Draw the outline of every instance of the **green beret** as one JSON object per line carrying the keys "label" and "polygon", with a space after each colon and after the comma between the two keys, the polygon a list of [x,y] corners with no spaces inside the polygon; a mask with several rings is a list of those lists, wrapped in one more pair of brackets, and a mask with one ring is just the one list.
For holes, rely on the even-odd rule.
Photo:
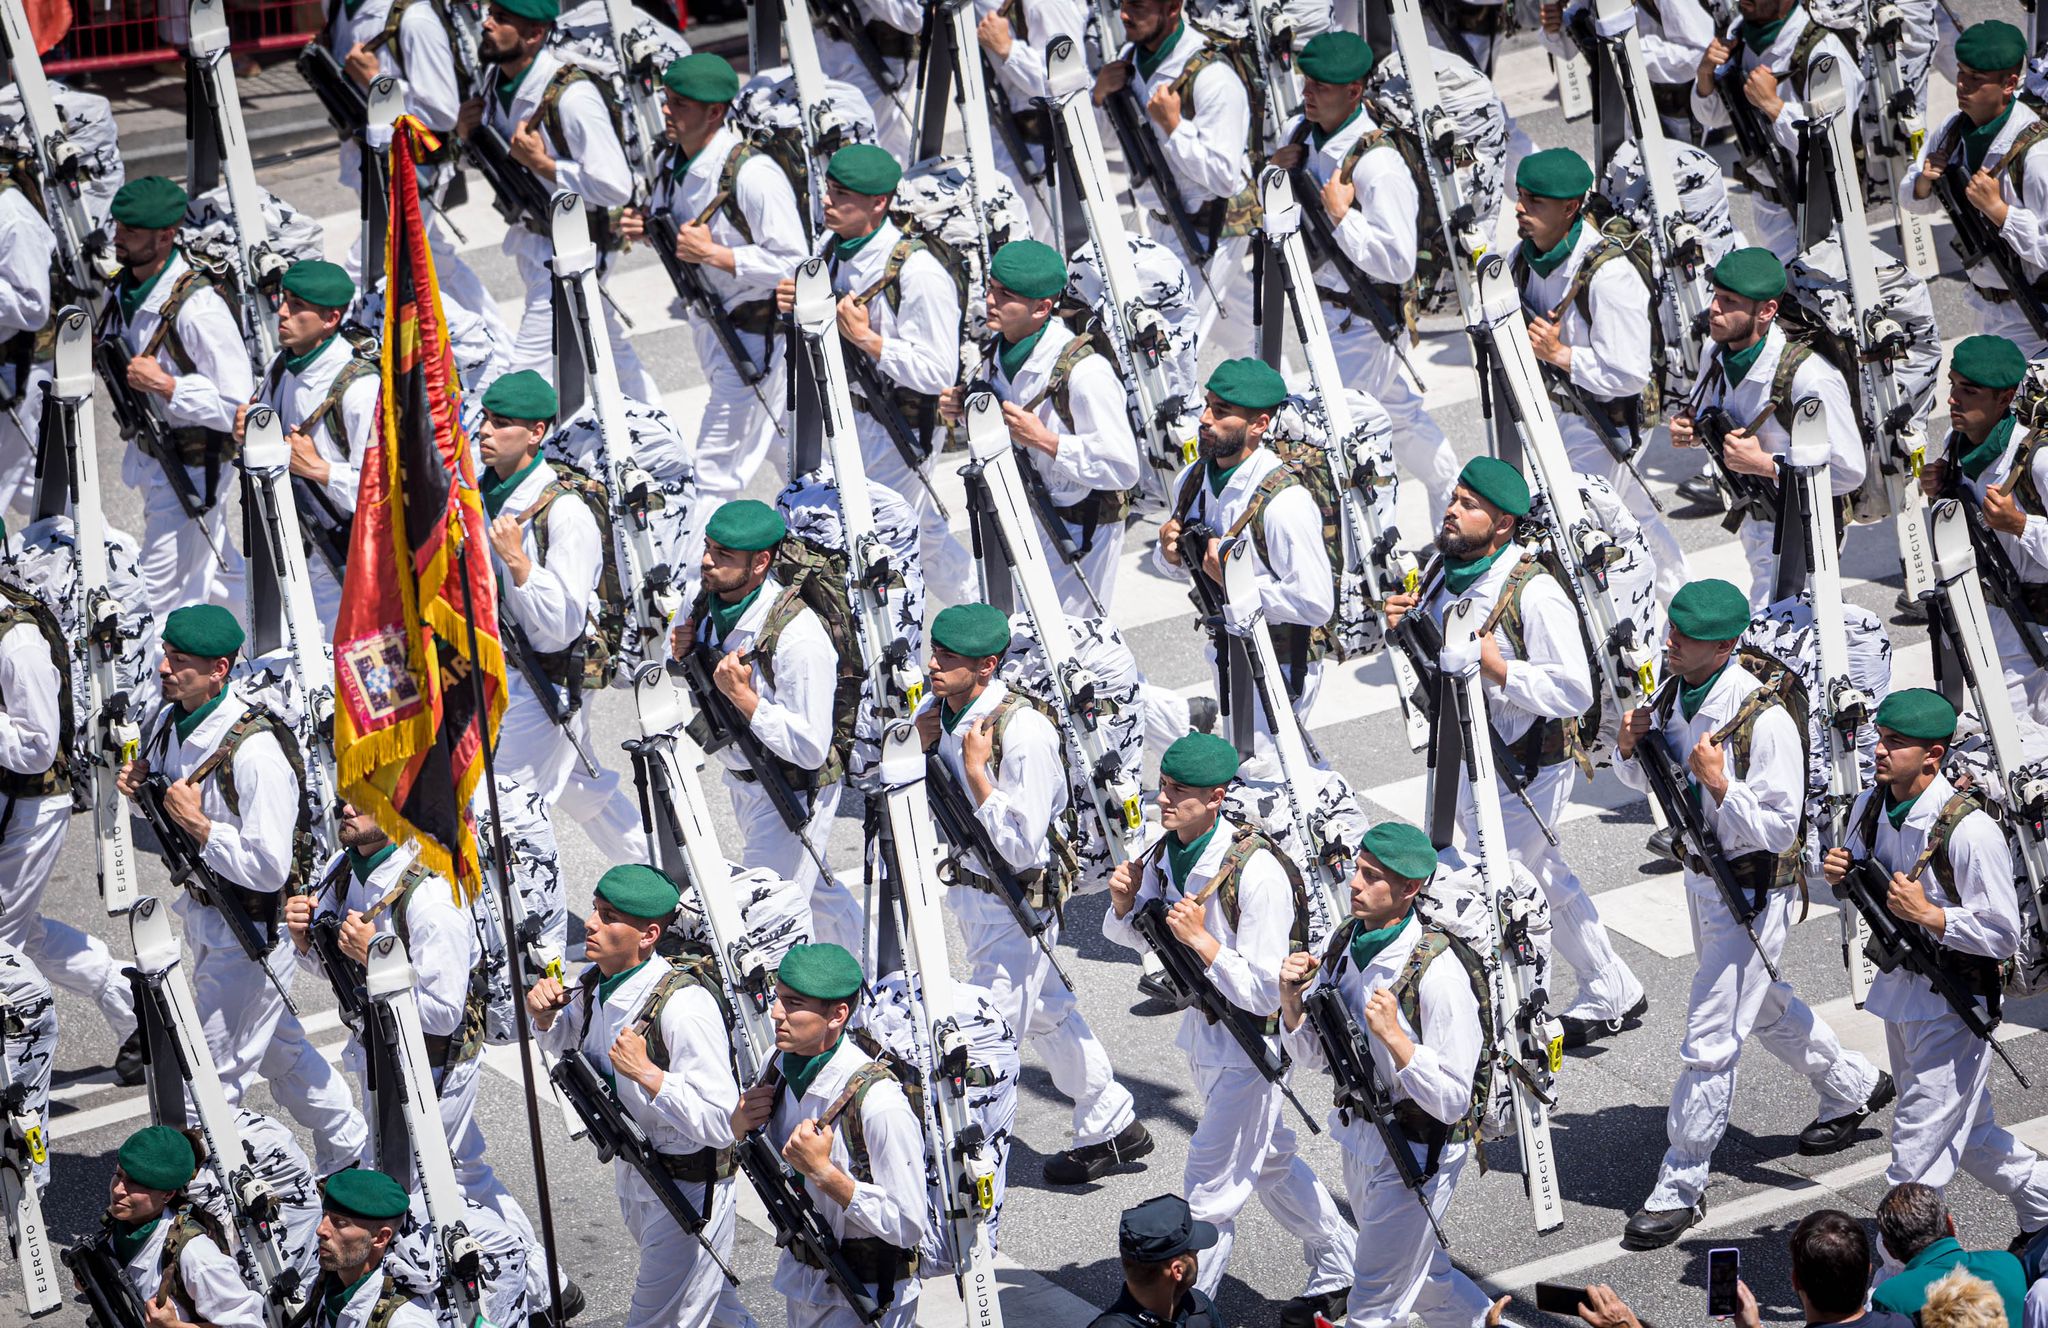
{"label": "green beret", "polygon": [[1945,742],[1952,738],[1957,725],[1957,712],[1953,705],[1938,692],[1924,688],[1907,688],[1891,692],[1877,708],[1874,721],[1877,728],[1888,730],[1910,739]]}
{"label": "green beret", "polygon": [[1750,624],[1751,612],[1747,595],[1727,580],[1706,579],[1688,583],[1673,596],[1668,611],[1669,622],[1676,630],[1693,640],[1705,642],[1733,641],[1742,636]]}
{"label": "green beret", "polygon": [[1437,852],[1427,833],[1405,822],[1389,820],[1374,825],[1363,836],[1362,847],[1390,873],[1408,880],[1429,880],[1438,866]]}
{"label": "green beret", "polygon": [[175,1191],[185,1186],[196,1174],[198,1163],[191,1141],[180,1130],[164,1125],[151,1125],[136,1131],[120,1147],[117,1154],[118,1165],[130,1180],[144,1188],[160,1191]]}
{"label": "green beret", "polygon": [[719,104],[731,103],[738,95],[740,83],[737,73],[725,59],[711,52],[700,51],[672,60],[664,70],[661,81],[666,89],[680,97],[697,102]]}
{"label": "green beret", "polygon": [[1582,199],[1594,184],[1593,170],[1579,154],[1568,148],[1559,147],[1539,151],[1522,158],[1516,174],[1516,187],[1542,199]]}
{"label": "green beret", "polygon": [[1767,248],[1750,247],[1732,250],[1712,269],[1710,276],[1714,285],[1753,300],[1767,300],[1779,298],[1786,291],[1787,279],[1783,263]]}
{"label": "green beret", "polygon": [[1184,735],[1167,748],[1160,761],[1161,775],[1189,788],[1215,788],[1228,784],[1237,774],[1241,757],[1229,741],[1212,734],[1196,732]]}
{"label": "green beret", "polygon": [[1012,637],[1008,617],[999,609],[985,603],[970,603],[946,607],[934,617],[930,631],[933,644],[961,656],[976,659],[999,655],[1008,650]]}
{"label": "green beret", "polygon": [[324,1208],[368,1221],[386,1221],[401,1218],[409,1208],[409,1196],[402,1184],[383,1172],[360,1167],[353,1167],[334,1173],[321,1183]]}
{"label": "green beret", "polygon": [[892,194],[903,176],[903,168],[893,155],[879,146],[855,143],[841,148],[830,157],[827,173],[829,179],[854,192],[872,196]]}
{"label": "green beret", "polygon": [[560,17],[560,7],[556,0],[490,0],[490,4],[518,17],[534,21],[553,24]]}
{"label": "green beret", "polygon": [[229,610],[214,604],[197,604],[176,609],[167,614],[161,636],[164,647],[185,654],[203,658],[232,658],[245,643],[245,632]]}
{"label": "green beret", "polygon": [[1261,360],[1253,358],[1238,358],[1224,361],[1213,370],[1205,388],[1227,404],[1245,409],[1269,411],[1280,405],[1288,395],[1287,387],[1279,372]]}
{"label": "green beret", "polygon": [[786,522],[780,511],[770,505],[754,499],[734,499],[724,503],[710,516],[705,532],[707,541],[733,551],[756,552],[772,548],[782,540],[787,532]]}
{"label": "green beret", "polygon": [[283,290],[298,297],[307,303],[324,308],[345,309],[353,302],[356,292],[355,284],[340,265],[321,260],[306,260],[292,264],[281,279]]}
{"label": "green beret", "polygon": [[1531,504],[1531,494],[1524,476],[1513,466],[1496,458],[1481,456],[1470,460],[1460,473],[1457,482],[1505,513],[1519,518],[1528,516]]}
{"label": "green beret", "polygon": [[2025,63],[2027,56],[2027,41],[2020,29],[2007,22],[1992,20],[1973,24],[1959,35],[1954,48],[1958,63],[1977,71],[1993,73],[2016,69]]}
{"label": "green beret", "polygon": [[501,375],[493,381],[483,394],[482,403],[484,410],[507,419],[522,421],[553,421],[559,410],[559,398],[553,386],[536,371],[524,370]]}
{"label": "green beret", "polygon": [[596,887],[596,895],[616,909],[634,919],[663,920],[673,915],[679,905],[680,891],[671,880],[655,868],[640,864],[620,864],[612,867],[603,874]]}
{"label": "green beret", "polygon": [[858,961],[843,947],[833,943],[795,944],[786,953],[777,972],[778,982],[799,994],[827,1001],[850,1000],[858,995],[864,980]]}
{"label": "green beret", "polygon": [[1020,239],[1005,244],[997,250],[991,262],[990,274],[993,279],[1016,294],[1029,299],[1056,298],[1065,288],[1068,276],[1066,263],[1058,251],[1048,245],[1034,240]]}
{"label": "green beret", "polygon": [[2018,387],[2024,378],[2028,365],[2025,355],[2014,342],[2002,336],[1978,334],[1964,338],[1955,347],[1951,364],[1954,373],[1970,382],[1982,387],[2001,391]]}
{"label": "green beret", "polygon": [[1373,66],[1373,53],[1365,38],[1353,32],[1333,29],[1318,34],[1309,40],[1296,58],[1296,67],[1306,77],[1325,84],[1343,85],[1366,80]]}
{"label": "green beret", "polygon": [[143,229],[163,229],[179,226],[184,222],[189,199],[185,190],[167,178],[160,176],[148,176],[128,181],[118,190],[111,206],[111,217],[116,222]]}

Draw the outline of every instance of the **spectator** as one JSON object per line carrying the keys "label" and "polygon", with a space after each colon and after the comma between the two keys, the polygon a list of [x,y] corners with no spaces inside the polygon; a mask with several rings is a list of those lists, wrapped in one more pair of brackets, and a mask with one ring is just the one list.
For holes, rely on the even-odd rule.
{"label": "spectator", "polygon": [[1926,1288],[1924,1305],[1919,1316],[1921,1328],[2003,1328],[2008,1311],[2004,1296],[1992,1283],[1971,1273],[1966,1267],[1956,1266]]}
{"label": "spectator", "polygon": [[1163,1194],[1123,1212],[1118,1237],[1125,1286],[1116,1302],[1093,1321],[1089,1328],[1223,1328],[1224,1322],[1208,1297],[1196,1288],[1200,1251],[1214,1246],[1219,1235],[1214,1224],[1194,1219],[1184,1198]]}
{"label": "spectator", "polygon": [[1904,1269],[1875,1287],[1870,1296],[1873,1307],[1909,1317],[1919,1313],[1927,1301],[1929,1289],[1951,1269],[1962,1268],[1990,1283],[2004,1302],[2009,1328],[2022,1328],[2028,1281],[2019,1259],[2005,1251],[1965,1251],[1957,1238],[1954,1223],[1937,1190],[1915,1181],[1896,1185],[1879,1203],[1877,1217],[1884,1248]]}

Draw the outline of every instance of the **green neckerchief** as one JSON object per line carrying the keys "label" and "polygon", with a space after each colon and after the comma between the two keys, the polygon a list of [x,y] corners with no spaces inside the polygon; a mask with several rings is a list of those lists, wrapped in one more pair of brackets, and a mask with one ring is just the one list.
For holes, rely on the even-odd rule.
{"label": "green neckerchief", "polygon": [[620,987],[630,978],[652,961],[644,960],[630,968],[612,976],[600,978],[597,988],[597,1001],[601,1005]]}
{"label": "green neckerchief", "polygon": [[490,470],[491,478],[485,480],[480,486],[481,496],[489,516],[495,518],[512,495],[527,477],[546,462],[542,456],[536,455],[532,461],[509,477],[497,478],[495,470]]}
{"label": "green neckerchief", "polygon": [[496,87],[496,91],[502,107],[509,110],[516,98],[517,90],[534,65],[530,62],[515,75],[507,75],[501,72]]}
{"label": "green neckerchief", "polygon": [[1985,124],[1965,132],[1961,140],[1965,163],[1971,174],[1979,169],[1995,140],[2011,116],[2016,99],[1997,116]]}
{"label": "green neckerchief", "polygon": [[1217,825],[1213,823],[1208,830],[1191,842],[1182,843],[1176,834],[1166,838],[1166,857],[1172,883],[1178,889],[1183,888],[1185,882],[1215,834]]}
{"label": "green neckerchief", "polygon": [[1456,563],[1446,557],[1444,561],[1444,577],[1447,588],[1455,595],[1462,595],[1481,579],[1507,549],[1507,544],[1500,549],[1465,563]]}
{"label": "green neckerchief", "polygon": [[358,1290],[378,1270],[374,1268],[346,1286],[336,1289],[336,1279],[330,1274],[323,1275],[321,1283],[322,1288],[321,1311],[325,1319],[337,1321]]}
{"label": "green neckerchief", "polygon": [[1724,346],[1721,353],[1721,365],[1727,381],[1731,387],[1740,383],[1760,356],[1767,340],[1767,336],[1759,336],[1751,346],[1742,350],[1729,350]]}
{"label": "green neckerchief", "polygon": [[781,1053],[779,1064],[784,1079],[794,1097],[800,1100],[844,1041],[844,1034],[823,1052],[809,1056],[801,1056],[788,1052]]}
{"label": "green neckerchief", "polygon": [[1050,318],[1044,324],[1013,345],[1005,338],[998,355],[999,363],[1005,378],[1013,381],[1041,340],[1050,324]]}
{"label": "green neckerchief", "polygon": [[108,1227],[109,1242],[115,1257],[124,1264],[132,1260],[141,1250],[163,1219],[161,1215],[131,1230],[122,1230],[122,1224],[112,1223]]}
{"label": "green neckerchief", "polygon": [[344,0],[344,8],[346,15],[350,18],[354,18],[368,0]]}
{"label": "green neckerchief", "polygon": [[1187,28],[1183,18],[1156,50],[1148,54],[1141,48],[1134,49],[1134,61],[1137,71],[1143,79],[1149,80],[1175,48]]}
{"label": "green neckerchief", "polygon": [[1205,462],[1207,479],[1212,494],[1220,495],[1228,483],[1230,478],[1245,462],[1241,461],[1226,468],[1219,468],[1213,460]]}
{"label": "green neckerchief", "polygon": [[979,700],[979,694],[972,698],[959,710],[953,710],[943,699],[938,703],[941,722],[946,734],[954,732],[958,724]]}
{"label": "green neckerchief", "polygon": [[1529,239],[1522,240],[1520,247],[1521,256],[1530,269],[1540,278],[1548,278],[1572,253],[1583,231],[1584,219],[1582,215],[1575,220],[1568,232],[1556,246],[1547,251],[1538,251]]}
{"label": "green neckerchief", "polygon": [[1353,962],[1361,970],[1368,966],[1409,924],[1415,915],[1412,907],[1395,923],[1379,929],[1355,932],[1350,943],[1350,951]]}
{"label": "green neckerchief", "polygon": [[1321,149],[1324,145],[1356,120],[1362,115],[1363,107],[1362,102],[1337,126],[1326,133],[1310,123],[1310,140],[1315,149]]}
{"label": "green neckerchief", "polygon": [[747,610],[759,597],[766,584],[765,580],[737,601],[728,602],[714,598],[710,605],[713,632],[717,643],[722,646]]}
{"label": "green neckerchief", "polygon": [[1784,27],[1790,16],[1789,12],[1785,17],[1764,25],[1754,25],[1745,21],[1741,26],[1741,38],[1745,46],[1753,53],[1761,55],[1770,47]]}
{"label": "green neckerchief", "polygon": [[331,334],[306,354],[294,356],[287,354],[284,364],[285,371],[292,374],[298,374],[316,360],[336,339],[337,334]]}
{"label": "green neckerchief", "polygon": [[124,319],[132,321],[156,285],[173,265],[179,255],[176,249],[152,277],[138,283],[130,270],[124,269],[117,284],[116,291]]}
{"label": "green neckerchief", "polygon": [[1726,663],[1697,687],[1690,686],[1681,679],[1679,700],[1685,719],[1689,721],[1695,717],[1718,679],[1726,669]]}
{"label": "green neckerchief", "polygon": [[671,173],[675,179],[680,180],[686,175],[690,166],[702,153],[702,148],[696,153],[684,153],[678,146],[675,150],[676,161]]}
{"label": "green neckerchief", "polygon": [[862,236],[851,239],[837,236],[833,246],[831,256],[835,261],[842,261],[850,258],[872,241],[882,228],[879,224],[875,229]]}
{"label": "green neckerchief", "polygon": [[2006,450],[2016,425],[2016,417],[2008,415],[1996,424],[1982,443],[1976,445],[1958,459],[1958,464],[1966,476],[1972,480],[1979,478]]}
{"label": "green neckerchief", "polygon": [[204,720],[219,708],[227,694],[227,688],[223,687],[221,691],[195,710],[188,711],[180,704],[175,709],[175,728],[180,742],[188,740]]}
{"label": "green neckerchief", "polygon": [[387,844],[385,847],[366,857],[351,849],[349,856],[349,866],[357,881],[366,884],[376,870],[380,866],[398,850],[396,844]]}
{"label": "green neckerchief", "polygon": [[1917,794],[1901,802],[1894,803],[1892,792],[1888,788],[1883,795],[1884,799],[1883,809],[1894,830],[1899,830],[1908,815],[1919,799]]}

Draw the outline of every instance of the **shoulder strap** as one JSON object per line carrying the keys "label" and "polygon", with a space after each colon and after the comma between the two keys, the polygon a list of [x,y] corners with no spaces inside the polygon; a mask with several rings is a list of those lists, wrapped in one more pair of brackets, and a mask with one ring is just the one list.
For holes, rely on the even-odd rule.
{"label": "shoulder strap", "polygon": [[911,255],[925,247],[921,240],[905,234],[893,246],[879,279],[853,297],[856,304],[863,307],[869,305],[875,297],[891,290],[899,280],[903,268]]}
{"label": "shoulder strap", "polygon": [[1092,335],[1082,334],[1073,337],[1058,355],[1044,385],[1039,392],[1021,407],[1025,412],[1031,412],[1048,399],[1054,400],[1056,412],[1065,423],[1071,424],[1066,405],[1065,391],[1072,373],[1079,363],[1096,353]]}
{"label": "shoulder strap", "polygon": [[378,372],[378,368],[360,356],[351,354],[350,358],[336,374],[325,396],[313,412],[298,425],[298,431],[310,435],[317,426],[325,424],[331,439],[346,452],[348,441],[341,416],[345,396],[355,383]]}
{"label": "shoulder strap", "polygon": [[210,276],[197,266],[190,266],[175,283],[158,311],[159,323],[139,354],[145,357],[153,357],[166,346],[183,373],[189,374],[194,371],[195,363],[184,346],[176,323],[185,303],[200,289],[211,289],[213,284]]}
{"label": "shoulder strap", "polygon": [[1174,505],[1174,519],[1185,522],[1200,494],[1201,487],[1205,480],[1206,463],[1199,461],[1190,467],[1183,481]]}
{"label": "shoulder strap", "polygon": [[1994,178],[2010,178],[2016,193],[2023,195],[2026,172],[2025,159],[2033,147],[2048,139],[2048,122],[2038,118],[2018,131],[1997,167],[1990,171]]}
{"label": "shoulder strap", "polygon": [[1194,102],[1194,85],[1200,73],[1218,60],[1223,54],[1213,40],[1205,37],[1205,45],[1191,57],[1181,71],[1168,86],[1182,101],[1183,113],[1191,118],[1195,113]]}
{"label": "shoulder strap", "polygon": [[1745,428],[1745,432],[1753,433],[1766,419],[1775,415],[1783,426],[1789,427],[1790,410],[1795,403],[1792,397],[1793,381],[1799,370],[1814,353],[1812,345],[1803,339],[1788,337],[1773,374],[1769,395],[1758,415]]}
{"label": "shoulder strap", "polygon": [[1513,636],[1520,638],[1520,621],[1519,602],[1522,592],[1533,577],[1544,570],[1540,554],[1534,551],[1524,553],[1510,573],[1492,609],[1479,630],[1482,635],[1493,630],[1506,621]]}
{"label": "shoulder strap", "polygon": [[1923,870],[1931,863],[1943,888],[1952,888],[1952,870],[1947,851],[1948,841],[1959,824],[1972,813],[1982,809],[1983,804],[1972,791],[1958,791],[1953,793],[1944,805],[1919,859],[1907,875],[1916,881]]}
{"label": "shoulder strap", "polygon": [[1301,482],[1293,466],[1283,461],[1260,479],[1244,510],[1225,533],[1225,538],[1234,538],[1251,526],[1254,541],[1263,560],[1266,555],[1263,534],[1263,514],[1270,501],[1282,491]]}

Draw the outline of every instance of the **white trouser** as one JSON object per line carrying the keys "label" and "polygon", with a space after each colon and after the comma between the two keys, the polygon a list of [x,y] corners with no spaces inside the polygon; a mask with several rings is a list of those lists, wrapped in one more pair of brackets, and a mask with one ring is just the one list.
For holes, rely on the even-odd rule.
{"label": "white trouser", "polygon": [[[1508,855],[1535,875],[1549,903],[1551,922],[1549,945],[1569,963],[1578,979],[1578,996],[1564,1013],[1587,1019],[1618,1020],[1643,997],[1643,986],[1615,950],[1594,903],[1560,849],[1545,836],[1544,825],[1555,829],[1568,805],[1578,766],[1568,761],[1540,769],[1526,790],[1536,815],[1502,781],[1496,780]],[[1477,852],[1478,840],[1469,785],[1463,785],[1460,794],[1460,828],[1467,845]]]}
{"label": "white trouser", "polygon": [[1776,523],[1745,518],[1738,528],[1738,539],[1749,567],[1751,580],[1747,588],[1752,612],[1760,610],[1772,602],[1777,572],[1774,548],[1776,540]]}
{"label": "white trouser", "polygon": [[1976,314],[1976,329],[1980,334],[2002,336],[2014,342],[2030,362],[2048,356],[2048,345],[2035,331],[2017,302],[1994,303],[1977,294],[1975,288],[1966,282],[1965,298]]}
{"label": "white trouser", "polygon": [[[1136,1119],[1132,1094],[1116,1080],[1109,1057],[1078,1008],[1073,992],[1055,975],[1044,951],[1024,935],[1006,905],[993,895],[958,884],[946,891],[948,910],[961,928],[973,983],[987,988],[998,1010],[1018,1036],[1020,1048],[1028,1044],[1042,1056],[1056,1090],[1074,1102],[1071,1147],[1084,1147],[1112,1140]],[[1044,936],[1048,948],[1056,942],[1060,922],[1049,921]]]}
{"label": "white trouser", "polygon": [[820,30],[816,43],[822,73],[828,79],[835,79],[854,85],[865,97],[876,121],[878,145],[902,163],[915,161],[916,70],[898,69],[895,62],[884,60],[884,64],[903,77],[903,85],[892,93],[882,92],[851,45]]}
{"label": "white trouser", "polygon": [[[45,366],[37,364],[30,369],[22,398],[10,409],[0,412],[0,517],[9,518],[17,527],[28,524],[25,518],[31,515],[34,501],[34,473],[43,403],[41,384],[50,380],[50,374]],[[0,374],[0,387],[10,381],[11,375]]]}
{"label": "white trouser", "polygon": [[1989,1085],[1992,1054],[1988,1045],[1968,1031],[1951,1013],[1932,1020],[1886,1022],[1888,1058],[1898,1092],[1891,1125],[1892,1160],[1885,1177],[1888,1187],[1913,1180],[1943,1190],[1960,1169],[2013,1203],[2020,1229],[2031,1232],[2048,1226],[2048,1164],[1996,1122]]}
{"label": "white trouser", "polygon": [[2010,702],[2017,716],[2030,717],[2037,723],[2048,724],[2048,671],[2036,664],[2021,635],[2008,613],[2000,606],[1987,604],[1988,615],[1997,652]]}
{"label": "white trouser", "polygon": [[[134,455],[135,469],[124,466],[124,482],[144,489],[144,516],[138,565],[151,611],[160,618],[176,608],[198,603],[212,603],[228,609],[240,618],[244,611],[246,564],[231,535],[228,517],[229,497],[238,473],[233,463],[222,461],[215,481],[216,501],[195,521],[187,517],[170,482],[155,461]],[[200,503],[206,499],[205,467],[185,467]]]}
{"label": "white trouser", "polygon": [[980,598],[972,556],[960,539],[953,535],[929,483],[914,472],[890,438],[887,429],[864,412],[855,411],[855,424],[867,477],[899,494],[917,517],[920,560],[928,595],[937,597],[942,605],[972,602]]}
{"label": "white trouser", "polygon": [[[620,1214],[640,1256],[625,1328],[699,1328],[707,1324],[722,1328],[755,1328],[755,1320],[698,1239],[684,1231],[660,1202],[646,1195],[638,1177],[624,1161],[614,1162]],[[731,1177],[718,1184],[702,1235],[723,1260],[730,1262],[736,1227],[735,1181]],[[703,1209],[704,1186],[685,1186],[691,1201]]]}
{"label": "white trouser", "polygon": [[104,941],[39,913],[40,901],[57,864],[71,813],[69,794],[33,799],[0,799],[6,818],[6,829],[0,833],[0,941],[17,948],[55,985],[95,1001],[118,1043],[136,1030],[131,991]]}
{"label": "white trouser", "polygon": [[[421,193],[421,209],[449,338],[465,393],[478,396],[503,367],[498,358],[512,343],[496,302],[461,255],[448,228],[425,190]],[[364,243],[360,231],[345,260],[345,269],[362,290],[383,279],[383,272],[363,273]],[[345,186],[359,190],[359,183],[344,179]]]}
{"label": "white trouser", "polygon": [[[737,333],[739,341],[766,370],[764,377],[751,387],[733,364],[710,327],[699,322],[691,328],[697,357],[709,389],[695,445],[694,463],[700,504],[707,511],[744,492],[783,425],[785,399],[781,339]],[[776,450],[786,458],[786,447]]]}
{"label": "white trouser", "polygon": [[[1641,480],[1613,455],[1592,425],[1576,415],[1560,413],[1557,417],[1570,465],[1577,472],[1605,478],[1643,530],[1656,566],[1656,591],[1659,599],[1666,604],[1691,579],[1683,549],[1665,517],[1658,510]],[[1646,427],[1646,445],[1650,432]]]}
{"label": "white trouser", "polygon": [[[1011,235],[1010,239],[1035,238],[1059,248],[1064,248],[1055,226],[1044,191],[1047,181],[1043,176],[1037,186],[1030,184],[1009,150],[1007,142],[999,132],[993,132],[992,141],[996,173],[1012,182],[1025,206],[1033,234],[1029,236]],[[1031,156],[1034,170],[1044,161],[1044,149],[1027,143],[1024,150]],[[994,95],[1008,99],[1009,93],[999,90]]]}
{"label": "white trouser", "polygon": [[1104,521],[1095,527],[1087,551],[1082,551],[1082,530],[1060,520],[1079,557],[1071,564],[1062,556],[1044,521],[1033,511],[1034,525],[1062,608],[1071,618],[1105,617],[1113,605],[1116,583],[1126,540],[1126,528],[1122,522]]}
{"label": "white trouser", "polygon": [[[1347,1328],[1405,1328],[1413,1315],[1430,1328],[1478,1328],[1491,1306],[1489,1295],[1454,1265],[1434,1233],[1417,1195],[1404,1185],[1393,1162],[1381,1151],[1368,1161],[1347,1147],[1342,1154],[1345,1183],[1359,1234],[1354,1249],[1346,1321]],[[1430,1211],[1441,1224],[1470,1151],[1467,1144],[1451,1144],[1444,1148],[1437,1173],[1423,1187]]]}
{"label": "white trouser", "polygon": [[[195,1005],[228,1102],[238,1107],[257,1074],[268,1082],[273,1096],[316,1140],[315,1172],[323,1176],[359,1161],[366,1149],[369,1135],[364,1117],[357,1111],[343,1077],[307,1039],[298,1018],[286,1010],[283,997],[261,970],[238,948],[219,915],[188,897],[179,903],[187,943],[192,955],[191,975]],[[288,990],[297,970],[297,953],[281,926],[278,943],[269,954],[269,967]]]}
{"label": "white trouser", "polygon": [[458,1186],[467,1200],[495,1212],[522,1241],[529,1252],[528,1285],[545,1297],[545,1259],[528,1216],[485,1159],[485,1140],[474,1112],[482,1080],[483,1062],[479,1056],[446,1067],[436,1073],[440,1119],[449,1145]]}
{"label": "white trouser", "polygon": [[[1795,996],[1789,983],[1772,981],[1744,928],[1709,885],[1686,872],[1686,894],[1698,969],[1692,985],[1686,1033],[1679,1050],[1681,1067],[1667,1116],[1668,1147],[1655,1188],[1644,1206],[1657,1211],[1695,1206],[1707,1185],[1713,1151],[1727,1128],[1742,1047],[1753,1032],[1766,1049],[1808,1080],[1820,1098],[1819,1120],[1835,1120],[1862,1109],[1876,1086],[1879,1072],[1865,1057],[1841,1046],[1833,1030]],[[1752,923],[1764,953],[1776,963],[1788,935],[1794,890],[1767,891],[1765,907]]]}
{"label": "white trouser", "polygon": [[1799,254],[1799,241],[1797,225],[1785,209],[1759,195],[1754,197],[1754,242],[1771,250],[1782,262],[1789,263]]}
{"label": "white trouser", "polygon": [[[839,944],[854,954],[865,953],[865,920],[861,902],[837,876],[821,871],[805,844],[806,837],[823,860],[842,789],[837,783],[817,792],[809,801],[810,813],[803,837],[786,826],[766,791],[758,783],[740,779],[738,773],[728,769],[723,777],[742,836],[741,867],[767,869],[784,880],[794,882],[806,892],[812,912],[813,941]],[[801,805],[805,795],[799,789],[797,796]]]}
{"label": "white trouser", "polygon": [[1321,1294],[1347,1286],[1351,1279],[1350,1257],[1359,1233],[1344,1220],[1328,1190],[1297,1151],[1297,1136],[1291,1125],[1281,1119],[1281,1092],[1248,1064],[1217,1066],[1190,1063],[1202,1116],[1189,1142],[1183,1184],[1192,1217],[1217,1226],[1217,1244],[1201,1256],[1197,1287],[1213,1296],[1225,1273],[1234,1241],[1235,1218],[1255,1194],[1283,1228],[1301,1240],[1308,1271],[1304,1294]]}
{"label": "white trouser", "polygon": [[[548,250],[532,252],[522,244],[512,252],[525,295],[519,322],[502,365],[506,373],[533,369],[551,383],[555,381],[555,287],[547,262]],[[599,300],[605,333],[610,341],[621,388],[627,399],[654,404],[660,400],[654,381],[641,363],[608,301]]]}
{"label": "white trouser", "polygon": [[1205,266],[1186,252],[1172,226],[1147,209],[1144,216],[1152,238],[1178,256],[1188,273],[1190,287],[1198,304],[1194,336],[1206,357],[1212,355],[1218,360],[1259,354],[1253,323],[1256,296],[1248,263],[1251,237],[1242,236],[1220,239]]}
{"label": "white trouser", "polygon": [[1390,418],[1392,450],[1398,467],[1423,485],[1428,500],[1431,529],[1447,510],[1461,465],[1441,429],[1425,409],[1424,401],[1391,345],[1381,338],[1369,321],[1325,305],[1325,314],[1330,320],[1330,341],[1343,384],[1365,390],[1379,402]]}
{"label": "white trouser", "polygon": [[549,815],[561,810],[580,822],[598,850],[614,863],[647,862],[648,849],[637,805],[625,792],[618,771],[600,763],[594,775],[585,769],[576,749],[578,743],[596,761],[597,753],[591,732],[589,693],[566,727],[554,724],[521,680],[512,684],[510,700],[503,717],[494,763],[502,782],[538,791]]}

